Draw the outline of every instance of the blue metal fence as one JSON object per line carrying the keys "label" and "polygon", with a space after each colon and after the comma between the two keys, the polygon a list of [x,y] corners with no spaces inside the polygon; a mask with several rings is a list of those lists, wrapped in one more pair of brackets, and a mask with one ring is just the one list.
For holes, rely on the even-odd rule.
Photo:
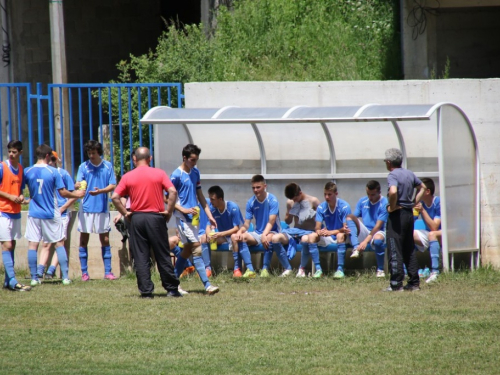
{"label": "blue metal fence", "polygon": [[6,155],[6,146],[10,139],[21,139],[25,145],[24,157],[29,159],[29,165],[33,164],[35,159],[34,150],[38,144],[46,143],[58,151],[64,167],[75,177],[77,166],[86,159],[83,144],[90,139],[98,139],[104,146],[110,161],[115,167],[116,172],[122,174],[131,167],[131,156],[133,148],[139,146],[148,146],[153,152],[153,130],[151,125],[141,126],[138,121],[146,111],[155,106],[162,105],[181,107],[184,97],[181,83],[110,84],[49,84],[44,95],[41,83],[36,85],[36,93],[32,94],[31,86],[28,82],[19,84],[0,84],[0,118],[7,128],[0,131],[1,159]]}

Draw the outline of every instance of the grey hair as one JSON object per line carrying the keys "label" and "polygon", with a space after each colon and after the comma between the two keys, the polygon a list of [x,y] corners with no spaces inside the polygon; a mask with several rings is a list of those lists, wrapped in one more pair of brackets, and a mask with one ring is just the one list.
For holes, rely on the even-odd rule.
{"label": "grey hair", "polygon": [[393,166],[398,167],[400,167],[402,163],[403,157],[402,151],[396,148],[391,148],[385,151],[385,160],[390,162]]}

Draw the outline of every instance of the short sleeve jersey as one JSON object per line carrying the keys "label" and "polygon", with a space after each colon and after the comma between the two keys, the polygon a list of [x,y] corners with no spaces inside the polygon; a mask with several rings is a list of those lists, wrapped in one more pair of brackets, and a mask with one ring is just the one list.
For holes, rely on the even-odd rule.
{"label": "short sleeve jersey", "polygon": [[357,204],[354,213],[355,217],[361,217],[364,225],[371,231],[375,226],[378,220],[383,221],[384,223],[380,230],[383,231],[385,230],[385,224],[388,218],[388,213],[387,208],[388,202],[387,198],[383,197],[376,203],[371,203],[369,199],[365,196],[360,199]]}
{"label": "short sleeve jersey", "polygon": [[[66,189],[66,190],[71,191],[75,189],[73,180],[69,174],[66,170],[61,168],[57,168],[57,170],[61,176]],[[68,200],[68,199],[61,196],[58,190],[56,192],[58,203],[59,208],[61,208]],[[68,210],[66,210],[60,216],[64,217],[68,215]]]}
{"label": "short sleeve jersey", "polygon": [[[435,219],[436,218],[440,219],[441,217],[440,197],[435,196],[437,197],[434,197],[432,203],[430,207],[426,205],[423,201],[421,201],[423,209],[425,209],[429,215],[431,219]],[[429,225],[425,224],[427,230],[430,231],[431,229],[427,226]],[[441,229],[441,226],[438,228]]]}
{"label": "short sleeve jersey", "polygon": [[[3,191],[13,193],[19,195],[24,190],[25,186],[25,173],[22,167],[17,169],[12,166],[8,160],[0,164],[0,189]],[[3,169],[4,165],[8,166],[10,173],[15,177],[11,179],[11,183],[17,181],[18,189],[12,189],[12,187],[3,186],[4,177],[4,173]],[[16,213],[12,212],[5,212],[0,210],[0,216],[7,217],[11,219],[21,219],[21,212]],[[6,203],[6,210],[14,211],[11,207],[15,206],[19,207],[15,211],[20,210],[20,206],[10,201],[4,200]],[[20,177],[20,185],[19,182],[19,175],[21,169],[23,174]]]}
{"label": "short sleeve jersey", "polygon": [[388,190],[392,186],[397,186],[397,205],[402,207],[411,209],[414,206],[412,201],[413,197],[414,189],[422,184],[422,181],[416,177],[412,171],[402,168],[397,168],[390,172],[387,179],[388,183]]}
{"label": "short sleeve jersey", "polygon": [[267,193],[267,197],[261,202],[254,196],[247,201],[246,208],[245,219],[250,220],[254,218],[256,223],[255,228],[255,232],[258,234],[262,234],[266,226],[269,221],[269,216],[273,215],[277,215],[276,221],[271,230],[271,231],[276,232],[280,232],[281,228],[280,224],[279,211],[279,205],[278,201],[274,195],[270,193]]}
{"label": "short sleeve jersey", "polygon": [[30,217],[41,219],[52,219],[60,217],[58,202],[56,191],[65,188],[63,180],[60,173],[54,168],[45,164],[36,164],[26,170],[25,174],[30,196],[29,212],[28,213]]}
{"label": "short sleeve jersey", "polygon": [[[195,167],[188,173],[178,167],[171,175],[170,178],[178,193],[178,197],[177,204],[181,205],[184,208],[192,208],[198,206],[197,191],[201,186],[200,174],[199,170]],[[193,219],[191,214],[186,215],[176,210],[174,215],[182,219],[190,221]]]}
{"label": "short sleeve jersey", "polygon": [[83,212],[88,213],[105,213],[109,212],[108,198],[108,194],[101,194],[93,196],[88,193],[96,188],[102,189],[111,184],[116,185],[116,179],[113,168],[110,162],[102,160],[100,164],[96,166],[88,160],[80,165],[77,174],[77,181],[85,180],[87,183],[87,190],[82,202]]}
{"label": "short sleeve jersey", "polygon": [[326,201],[320,204],[317,209],[316,214],[316,222],[324,223],[325,227],[329,230],[336,230],[342,228],[346,222],[347,218],[347,215],[351,213],[350,205],[345,201],[341,199],[337,198],[336,206],[333,212]]}
{"label": "short sleeve jersey", "polygon": [[240,226],[243,222],[243,217],[239,208],[237,204],[231,201],[226,201],[225,209],[221,212],[216,208],[209,204],[210,210],[217,224],[218,231],[226,231],[232,229],[236,226]]}

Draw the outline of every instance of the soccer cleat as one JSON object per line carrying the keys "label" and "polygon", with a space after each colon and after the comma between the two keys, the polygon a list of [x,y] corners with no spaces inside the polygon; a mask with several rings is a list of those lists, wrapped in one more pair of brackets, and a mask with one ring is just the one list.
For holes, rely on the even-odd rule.
{"label": "soccer cleat", "polygon": [[13,287],[15,288],[8,288],[13,291],[24,292],[31,291],[31,286],[28,286],[18,283]]}
{"label": "soccer cleat", "polygon": [[186,267],[184,271],[181,274],[179,278],[183,278],[186,277],[196,271],[194,266],[189,266],[191,267]]}
{"label": "soccer cleat", "polygon": [[359,250],[357,248],[355,249],[354,249],[350,257],[351,258],[359,258],[360,254]]}
{"label": "soccer cleat", "polygon": [[345,278],[344,272],[340,270],[337,270],[334,274],[333,278],[336,279],[341,279]]}
{"label": "soccer cleat", "polygon": [[422,276],[422,278],[426,278],[430,276],[430,270],[427,266],[423,271],[421,278]]}
{"label": "soccer cleat", "polygon": [[41,282],[38,278],[37,279],[33,279],[31,280],[31,284],[32,288],[34,286],[40,285],[41,283]]}
{"label": "soccer cleat", "polygon": [[87,273],[83,273],[81,279],[81,280],[85,282],[85,281],[89,281],[90,279],[89,274]]}
{"label": "soccer cleat", "polygon": [[154,295],[150,293],[144,293],[146,294],[141,294],[140,298],[145,299],[154,299]]}
{"label": "soccer cleat", "polygon": [[44,279],[46,280],[50,280],[53,279],[54,275],[49,273],[47,273],[44,275]]}
{"label": "soccer cleat", "polygon": [[419,286],[417,285],[412,285],[408,284],[403,287],[404,292],[405,291],[413,292],[415,291],[419,291],[421,290]]}
{"label": "soccer cleat", "polygon": [[260,273],[260,277],[262,278],[266,278],[270,277],[270,275],[267,269],[262,269]]}
{"label": "soccer cleat", "polygon": [[178,288],[178,292],[183,296],[190,294],[188,292],[184,290],[179,286]]}
{"label": "soccer cleat", "polygon": [[296,278],[304,278],[306,277],[305,270],[302,268],[300,268],[296,275]]}
{"label": "soccer cleat", "polygon": [[426,281],[426,283],[432,283],[437,281],[439,273],[437,272],[432,272],[429,277]]}
{"label": "soccer cleat", "polygon": [[211,277],[212,276],[212,272],[211,268],[206,268],[206,273],[207,277]]}
{"label": "soccer cleat", "polygon": [[206,291],[208,295],[213,295],[219,292],[219,288],[213,285],[211,285],[206,288]]}
{"label": "soccer cleat", "polygon": [[252,271],[251,271],[247,269],[245,273],[244,273],[242,277],[245,278],[256,278],[256,272]]}
{"label": "soccer cleat", "polygon": [[286,277],[292,274],[292,270],[290,269],[288,269],[284,271],[280,276],[281,277]]}
{"label": "soccer cleat", "polygon": [[71,280],[66,278],[67,279],[63,279],[62,282],[63,285],[69,285],[71,284]]}
{"label": "soccer cleat", "polygon": [[110,280],[114,280],[118,279],[113,273],[109,273],[105,275],[104,278],[105,279]]}
{"label": "soccer cleat", "polygon": [[242,276],[241,270],[239,269],[235,269],[233,272],[233,278],[241,278]]}
{"label": "soccer cleat", "polygon": [[322,270],[318,270],[314,273],[313,278],[314,278],[318,279],[322,277],[323,275],[323,274]]}
{"label": "soccer cleat", "polygon": [[418,272],[419,277],[422,278],[424,277],[424,271],[423,269],[419,269]]}
{"label": "soccer cleat", "polygon": [[385,272],[382,270],[377,270],[376,275],[377,278],[385,278]]}
{"label": "soccer cleat", "polygon": [[175,291],[168,291],[166,296],[168,297],[172,297],[176,298],[179,297],[183,297],[183,295],[177,290],[173,290]]}

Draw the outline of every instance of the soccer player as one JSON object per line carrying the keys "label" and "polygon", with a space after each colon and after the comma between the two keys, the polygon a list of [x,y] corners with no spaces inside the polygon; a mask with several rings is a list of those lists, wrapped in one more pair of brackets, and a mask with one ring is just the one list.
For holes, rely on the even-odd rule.
{"label": "soccer player", "polygon": [[101,244],[102,256],[104,267],[104,278],[110,280],[117,279],[112,272],[111,251],[109,240],[110,224],[110,219],[108,199],[108,194],[116,187],[116,178],[111,163],[101,158],[103,154],[103,149],[101,144],[94,140],[90,140],[85,143],[84,148],[89,160],[83,163],[79,166],[75,188],[79,188],[82,181],[86,181],[87,187],[86,193],[80,205],[78,215],[78,229],[80,236],[79,256],[81,264],[82,277],[82,281],[88,281],[90,278],[87,265],[88,257],[88,245],[90,233],[98,233]]}
{"label": "soccer player", "polygon": [[434,196],[435,188],[434,181],[430,178],[422,178],[422,183],[424,183],[426,188],[421,201],[415,205],[414,209],[419,212],[425,224],[426,230],[414,230],[414,239],[417,249],[423,252],[428,248],[430,253],[431,261],[431,273],[425,283],[431,283],[437,280],[439,272],[440,245],[442,236],[441,225],[441,216],[440,197]]}
{"label": "soccer player", "polygon": [[[424,183],[419,179],[415,175],[412,171],[402,168],[403,155],[401,150],[394,148],[386,150],[384,161],[389,172],[387,180],[388,182],[388,197],[389,205],[387,209],[389,213],[388,217],[386,233],[390,275],[390,286],[384,291],[416,291],[420,290],[419,284],[418,265],[414,247],[415,246],[413,236],[414,226],[413,209],[414,205],[413,200],[414,190],[418,189],[415,201],[419,202],[424,194],[426,187]],[[403,287],[404,271],[405,265],[409,276],[407,285]]]}
{"label": "soccer player", "polygon": [[2,246],[2,258],[5,270],[5,278],[4,287],[14,291],[30,291],[31,287],[19,283],[15,277],[14,264],[14,253],[17,239],[21,238],[21,204],[27,203],[22,193],[25,187],[25,178],[23,168],[19,161],[23,150],[22,142],[17,140],[12,140],[7,144],[8,154],[8,159],[0,163],[0,242]]}
{"label": "soccer player", "polygon": [[40,241],[51,244],[55,244],[57,256],[60,264],[63,277],[63,285],[69,285],[71,282],[68,277],[68,259],[64,245],[65,235],[56,193],[58,191],[61,196],[65,198],[82,198],[85,194],[84,190],[70,192],[66,189],[60,173],[55,168],[48,165],[53,154],[50,146],[43,144],[36,148],[37,163],[25,171],[25,175],[31,199],[29,207],[28,218],[25,236],[28,240],[28,262],[31,274],[31,286],[42,284],[37,275],[37,254],[38,246]]}
{"label": "soccer player", "polygon": [[[212,226],[207,225],[206,232],[208,242],[215,241],[219,244],[226,242],[229,244],[229,248],[233,253],[234,264],[233,277],[255,278],[256,274],[252,265],[251,256],[247,243],[234,241],[230,237],[237,232],[243,223],[243,217],[237,204],[231,201],[224,201],[224,192],[220,186],[213,186],[208,189],[208,194],[210,201],[210,208],[212,215],[217,223],[217,233]],[[240,258],[242,258],[247,268],[246,272],[242,276],[241,269],[242,267]]]}
{"label": "soccer player", "polygon": [[345,277],[344,272],[344,266],[346,247],[346,240],[350,232],[346,222],[348,215],[352,213],[349,204],[345,201],[337,197],[338,193],[336,184],[332,182],[327,182],[324,188],[324,192],[325,202],[321,203],[317,209],[315,232],[309,235],[309,248],[314,244],[325,247],[333,243],[338,243],[337,255],[338,259],[338,268],[334,275],[334,279],[341,279]]}
{"label": "soccer player", "polygon": [[[262,244],[266,250],[264,254],[263,267],[260,273],[260,277],[269,277],[269,267],[271,262],[273,251],[275,251],[285,271],[279,276],[284,277],[288,276],[293,272],[285,250],[279,242],[272,244],[272,236],[280,232],[279,203],[274,195],[266,191],[267,185],[265,179],[262,175],[254,175],[251,180],[254,197],[250,198],[246,205],[245,222],[236,233],[231,236],[232,242],[239,242],[243,241],[250,246],[254,246]],[[255,217],[255,231],[248,232],[250,222]]]}
{"label": "soccer player", "polygon": [[272,238],[273,245],[279,242],[283,246],[294,246],[298,243],[302,243],[302,250],[300,267],[296,277],[306,277],[305,270],[311,256],[317,272],[312,276],[319,279],[323,274],[320,262],[320,258],[318,248],[316,243],[309,246],[309,240],[308,235],[314,232],[315,226],[316,210],[320,203],[319,199],[313,196],[308,195],[303,192],[298,184],[294,183],[290,183],[285,188],[284,193],[287,198],[287,209],[285,217],[285,222],[289,225],[293,223],[293,227],[282,230],[282,232],[274,235]]}
{"label": "soccer player", "polygon": [[[201,188],[200,173],[196,167],[201,151],[196,145],[188,144],[183,148],[182,153],[183,163],[172,173],[170,178],[178,193],[178,198],[175,208],[174,214],[176,218],[178,231],[184,247],[177,259],[175,266],[175,270],[177,278],[183,272],[188,258],[193,254],[193,262],[208,295],[212,295],[219,292],[219,287],[210,284],[208,277],[206,273],[205,264],[202,257],[202,249],[199,236],[199,225],[193,225],[193,216],[199,214],[198,210],[198,202],[207,215],[209,222],[216,227],[216,223],[207,204]],[[179,288],[179,292],[183,294],[187,294],[187,292]]]}
{"label": "soccer player", "polygon": [[[366,185],[366,196],[360,198],[352,215],[348,215],[347,220],[347,225],[350,230],[350,237],[353,248],[351,258],[358,258],[369,244],[374,247],[376,258],[377,268],[376,277],[381,278],[385,277],[384,267],[385,249],[385,227],[388,216],[387,208],[388,202],[386,198],[381,195],[381,187],[379,182],[371,179]],[[358,218],[362,218],[361,222]]]}
{"label": "soccer player", "polygon": [[[68,210],[76,200],[76,198],[65,198],[60,195],[59,191],[56,191],[59,209],[61,214],[61,221],[63,225],[63,232],[66,240],[68,226],[71,216],[71,212]],[[48,165],[57,169],[57,171],[61,174],[66,190],[70,191],[74,191],[74,183],[72,178],[67,171],[59,167],[57,162],[61,162],[56,151],[53,151],[50,161]],[[43,279],[45,270],[50,254],[51,243],[43,242],[39,257],[39,263],[37,267],[37,276]],[[58,263],[57,253],[54,253],[52,258],[51,265],[45,275],[45,279],[53,279]]]}

